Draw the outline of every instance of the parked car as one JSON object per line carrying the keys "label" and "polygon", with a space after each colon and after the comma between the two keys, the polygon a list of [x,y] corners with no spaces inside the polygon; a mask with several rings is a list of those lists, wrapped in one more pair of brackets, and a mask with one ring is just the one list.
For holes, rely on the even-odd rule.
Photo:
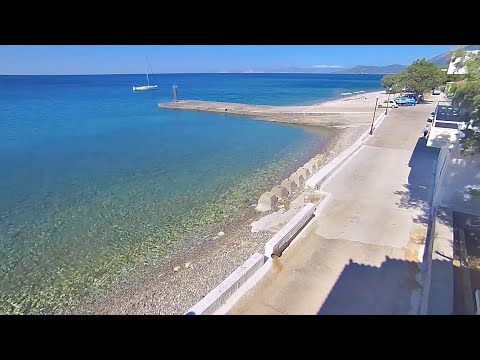
{"label": "parked car", "polygon": [[436,88],[432,90],[432,95],[439,95],[441,94],[441,90],[440,88]]}
{"label": "parked car", "polygon": [[416,105],[417,101],[415,98],[407,98],[407,105],[414,106]]}
{"label": "parked car", "polygon": [[435,114],[435,112],[431,112],[428,117],[427,120],[427,122],[432,122],[434,118]]}
{"label": "parked car", "polygon": [[[415,104],[419,101],[420,93],[414,92],[404,92],[400,95],[403,97],[407,98],[408,100],[408,105],[417,105]],[[423,97],[423,94],[422,95]]]}
{"label": "parked car", "polygon": [[418,95],[417,94],[416,92],[404,92],[400,95],[403,97],[409,98],[413,98],[416,99]]}
{"label": "parked car", "polygon": [[397,108],[398,106],[395,100],[388,100],[388,103],[387,100],[384,100],[383,103],[378,104],[378,107],[383,108],[389,108],[387,107],[393,108]]}
{"label": "parked car", "polygon": [[411,106],[415,106],[416,104],[416,99],[403,96],[402,96],[394,99],[396,103],[400,106],[402,105]]}

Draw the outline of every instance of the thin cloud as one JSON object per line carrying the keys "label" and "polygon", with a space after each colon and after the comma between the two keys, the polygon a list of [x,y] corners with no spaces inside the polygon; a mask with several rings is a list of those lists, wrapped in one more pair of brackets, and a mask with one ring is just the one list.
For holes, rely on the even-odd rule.
{"label": "thin cloud", "polygon": [[255,73],[262,72],[261,70],[250,68],[247,69],[242,72],[247,73]]}
{"label": "thin cloud", "polygon": [[346,66],[336,65],[314,65],[310,67],[314,68],[343,68]]}

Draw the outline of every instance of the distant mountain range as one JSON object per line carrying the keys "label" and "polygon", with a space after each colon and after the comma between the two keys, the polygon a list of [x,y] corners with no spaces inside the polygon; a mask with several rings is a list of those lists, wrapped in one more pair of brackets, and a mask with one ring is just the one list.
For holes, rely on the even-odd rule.
{"label": "distant mountain range", "polygon": [[345,69],[345,66],[334,66],[320,65],[308,67],[303,67],[289,66],[278,68],[253,68],[222,71],[228,73],[230,72],[235,73],[324,73],[347,74],[382,74],[395,73],[400,71],[406,66],[397,64],[381,66],[371,66],[359,65],[352,68]]}
{"label": "distant mountain range", "polygon": [[393,65],[379,66],[373,66],[359,65],[349,69],[340,70],[333,73],[342,74],[387,74],[396,73],[402,71],[405,67],[404,65],[392,64]]}
{"label": "distant mountain range", "polygon": [[[289,66],[274,68],[253,68],[229,70],[221,71],[228,73],[232,72],[233,73],[323,73],[346,74],[390,74],[397,73],[403,70],[407,66],[398,64],[393,64],[382,66],[362,65],[358,65],[352,68],[345,68],[344,66],[336,65],[316,65],[303,67],[297,66]],[[451,51],[462,49],[469,50],[480,50],[480,45],[457,45],[450,50],[427,60],[442,68],[448,66],[451,55]]]}
{"label": "distant mountain range", "polygon": [[273,68],[258,68],[236,69],[232,69],[221,71],[223,73],[331,73],[335,69],[344,68],[344,66],[332,65],[315,65],[313,66],[304,67],[296,66],[288,66]]}
{"label": "distant mountain range", "polygon": [[478,50],[480,49],[480,45],[460,45],[453,47],[451,50],[436,56],[428,60],[438,66],[443,67],[447,67],[450,61],[451,55],[451,51],[460,50],[458,49],[471,50]]}

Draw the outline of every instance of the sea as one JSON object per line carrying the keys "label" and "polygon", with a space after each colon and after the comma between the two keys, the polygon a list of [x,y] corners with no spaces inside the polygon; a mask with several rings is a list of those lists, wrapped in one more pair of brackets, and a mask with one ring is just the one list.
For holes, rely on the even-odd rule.
{"label": "sea", "polygon": [[146,84],[145,74],[99,75],[44,75],[0,76],[0,314],[47,314],[64,313],[81,302],[101,295],[136,269],[156,266],[176,244],[193,232],[197,232],[253,205],[260,195],[301,166],[336,134],[335,129],[303,127],[257,120],[246,116],[158,108],[157,103],[172,101],[172,84],[177,84],[177,99],[220,101],[272,105],[305,105],[338,98],[344,92],[381,90],[380,75],[358,74],[269,74],[259,73],[223,74],[150,74],[150,82],[158,85],[158,90],[133,92],[131,86]]}

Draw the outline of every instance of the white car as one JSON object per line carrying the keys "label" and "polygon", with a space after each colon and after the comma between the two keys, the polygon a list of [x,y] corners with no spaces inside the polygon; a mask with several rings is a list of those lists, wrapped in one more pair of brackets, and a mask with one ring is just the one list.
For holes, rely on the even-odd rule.
{"label": "white car", "polygon": [[393,100],[388,100],[388,103],[387,100],[384,100],[382,104],[381,102],[378,106],[378,107],[383,108],[388,108],[386,107],[393,108],[398,108],[398,104]]}

